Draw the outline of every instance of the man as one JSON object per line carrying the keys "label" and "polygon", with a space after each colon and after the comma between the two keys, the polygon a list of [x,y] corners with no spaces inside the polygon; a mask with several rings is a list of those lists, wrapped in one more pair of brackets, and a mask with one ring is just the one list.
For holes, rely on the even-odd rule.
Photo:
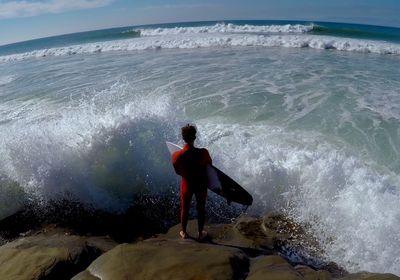
{"label": "man", "polygon": [[191,202],[193,194],[195,195],[198,220],[198,239],[202,240],[207,236],[207,232],[203,230],[205,222],[205,208],[207,193],[207,165],[212,163],[211,157],[206,149],[201,149],[194,147],[194,142],[196,138],[196,128],[189,124],[181,128],[182,133],[182,137],[185,142],[183,149],[174,153],[172,156],[172,162],[176,173],[182,177],[181,186],[181,227],[180,236],[184,239],[188,238],[187,227]]}

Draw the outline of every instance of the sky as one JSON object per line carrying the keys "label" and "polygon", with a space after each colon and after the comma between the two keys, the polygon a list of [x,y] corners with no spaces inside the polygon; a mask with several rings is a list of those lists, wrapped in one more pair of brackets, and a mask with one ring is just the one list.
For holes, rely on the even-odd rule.
{"label": "sky", "polygon": [[201,1],[189,0],[0,0],[0,45],[32,39],[62,34],[106,28],[158,23],[189,21],[239,19],[292,20],[327,21],[368,24],[400,27],[400,0],[260,0],[205,0]]}

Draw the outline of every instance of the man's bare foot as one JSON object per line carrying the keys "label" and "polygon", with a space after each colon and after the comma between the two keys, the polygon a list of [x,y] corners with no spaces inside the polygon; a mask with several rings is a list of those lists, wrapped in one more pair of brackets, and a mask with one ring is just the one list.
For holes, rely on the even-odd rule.
{"label": "man's bare foot", "polygon": [[180,236],[182,239],[186,239],[190,237],[189,236],[187,232],[181,231],[180,232]]}
{"label": "man's bare foot", "polygon": [[200,234],[199,232],[198,239],[200,241],[204,241],[208,235],[208,234],[204,229]]}

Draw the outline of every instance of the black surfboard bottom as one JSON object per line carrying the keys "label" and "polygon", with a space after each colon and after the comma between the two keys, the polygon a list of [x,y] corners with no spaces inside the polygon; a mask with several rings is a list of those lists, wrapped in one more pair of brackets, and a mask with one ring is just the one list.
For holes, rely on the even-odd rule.
{"label": "black surfboard bottom", "polygon": [[253,197],[242,187],[236,182],[227,175],[220,170],[214,166],[212,166],[216,171],[219,179],[221,183],[222,188],[221,192],[215,192],[219,195],[222,196],[227,199],[228,203],[229,205],[230,203],[231,202],[235,202],[243,205],[248,206],[252,205],[253,201]]}

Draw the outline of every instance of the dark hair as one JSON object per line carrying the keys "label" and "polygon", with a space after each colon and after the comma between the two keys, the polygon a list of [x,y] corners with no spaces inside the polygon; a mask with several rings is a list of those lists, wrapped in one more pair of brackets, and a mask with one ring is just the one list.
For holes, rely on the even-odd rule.
{"label": "dark hair", "polygon": [[196,135],[197,131],[195,127],[189,124],[187,124],[187,125],[181,128],[182,136],[183,140],[187,143],[194,141],[196,139]]}

